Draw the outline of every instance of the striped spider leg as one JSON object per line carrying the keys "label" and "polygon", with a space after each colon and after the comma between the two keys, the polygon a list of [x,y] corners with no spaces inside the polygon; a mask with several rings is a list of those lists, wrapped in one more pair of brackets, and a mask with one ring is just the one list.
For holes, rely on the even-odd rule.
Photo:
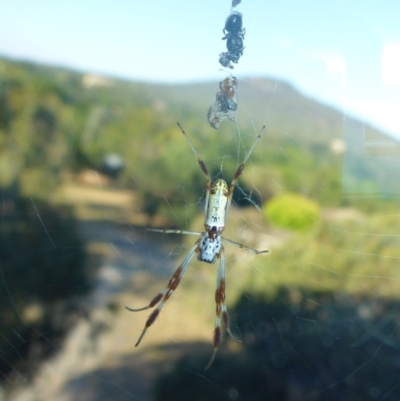
{"label": "striped spider leg", "polygon": [[230,329],[230,323],[225,300],[226,264],[224,249],[222,242],[223,240],[234,245],[257,254],[267,253],[268,250],[257,250],[226,238],[221,235],[225,227],[234,190],[238,179],[242,173],[250,156],[260,139],[265,126],[260,131],[255,142],[237,169],[229,187],[223,179],[217,179],[211,186],[211,177],[204,162],[200,157],[183,128],[178,124],[180,129],[198,160],[200,167],[207,179],[206,188],[205,215],[204,232],[199,232],[176,229],[146,229],[146,231],[159,232],[169,234],[183,234],[200,236],[170,279],[167,285],[160,293],[155,296],[147,306],[137,309],[126,307],[129,311],[136,312],[156,307],[147,320],[144,328],[135,346],[139,345],[147,330],[155,321],[163,307],[179,284],[195,254],[198,260],[211,264],[218,260],[217,280],[215,293],[216,311],[216,316],[213,340],[214,346],[214,351],[206,369],[210,367],[215,357],[220,345],[222,335],[221,320],[224,328],[231,338],[240,343],[233,335]]}

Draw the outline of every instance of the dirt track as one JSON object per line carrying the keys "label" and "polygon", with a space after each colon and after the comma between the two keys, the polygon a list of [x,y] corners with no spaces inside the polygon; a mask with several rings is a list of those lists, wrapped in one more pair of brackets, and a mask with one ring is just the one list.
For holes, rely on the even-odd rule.
{"label": "dirt track", "polygon": [[[146,304],[155,291],[159,291],[176,266],[176,259],[167,255],[170,249],[162,235],[152,235],[148,233],[133,231],[130,227],[111,224],[103,222],[81,222],[81,230],[86,239],[93,258],[92,263],[98,263],[99,269],[94,284],[94,291],[83,304],[83,316],[69,334],[61,350],[40,367],[32,384],[15,392],[10,400],[15,401],[99,401],[111,399],[115,401],[132,400],[151,400],[151,391],[152,381],[158,371],[157,367],[161,360],[174,354],[174,349],[155,352],[154,339],[161,342],[165,340],[165,336],[148,336],[139,349],[134,346],[147,314],[131,314],[123,308],[125,304],[133,305]],[[164,324],[168,324],[169,313],[165,313]],[[170,334],[179,337],[178,333]],[[173,315],[173,307],[169,310]]]}
{"label": "dirt track", "polygon": [[[17,384],[15,392],[7,401],[116,401],[135,400],[152,401],[153,381],[160,373],[165,372],[182,353],[190,341],[192,347],[207,348],[206,352],[212,353],[212,335],[215,307],[213,293],[215,282],[215,266],[193,263],[182,283],[168,302],[157,322],[149,330],[139,347],[134,346],[148,316],[148,312],[129,313],[124,306],[138,307],[146,305],[163,287],[187,250],[183,244],[186,240],[178,235],[166,235],[133,229],[128,223],[118,224],[98,219],[107,217],[111,220],[124,221],[125,216],[136,214],[140,218],[144,217],[132,209],[132,195],[124,191],[94,188],[69,187],[61,198],[74,205],[80,218],[80,232],[87,242],[91,264],[97,272],[90,283],[95,289],[82,305],[82,316],[76,326],[72,328],[60,350],[51,358],[40,366],[31,385]],[[240,221],[241,213],[236,216]],[[249,230],[240,230],[243,234]]]}

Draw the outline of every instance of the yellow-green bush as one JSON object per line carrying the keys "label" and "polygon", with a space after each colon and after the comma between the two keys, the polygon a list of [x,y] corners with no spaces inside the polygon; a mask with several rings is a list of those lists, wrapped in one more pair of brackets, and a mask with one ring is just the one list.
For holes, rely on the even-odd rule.
{"label": "yellow-green bush", "polygon": [[278,226],[291,229],[300,230],[304,230],[310,227],[319,220],[320,214],[320,207],[316,202],[301,195],[292,193],[285,193],[274,197],[263,206],[264,217],[272,223]]}

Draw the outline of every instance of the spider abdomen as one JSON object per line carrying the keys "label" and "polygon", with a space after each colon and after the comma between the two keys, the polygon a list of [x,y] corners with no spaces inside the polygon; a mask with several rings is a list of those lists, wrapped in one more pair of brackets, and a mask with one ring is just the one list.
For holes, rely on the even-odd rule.
{"label": "spider abdomen", "polygon": [[198,260],[208,263],[214,263],[217,255],[220,253],[222,247],[221,238],[219,234],[217,234],[206,232],[200,240],[199,244],[198,257],[197,255]]}

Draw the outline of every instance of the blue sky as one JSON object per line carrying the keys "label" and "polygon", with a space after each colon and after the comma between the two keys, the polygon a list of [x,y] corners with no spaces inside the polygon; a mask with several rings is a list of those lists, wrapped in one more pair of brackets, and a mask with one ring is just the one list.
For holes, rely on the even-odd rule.
{"label": "blue sky", "polygon": [[[186,0],[120,1],[12,0],[1,5],[0,44],[0,55],[71,67],[79,70],[125,78],[172,83],[220,79],[227,74],[219,69],[218,54],[225,50],[225,42],[221,40],[224,23],[230,11],[230,0]],[[246,33],[244,54],[234,71],[237,77],[259,76],[274,77],[286,80],[307,95],[337,107],[346,114],[354,114],[400,138],[400,2],[385,0],[380,2],[352,0],[329,2],[318,0],[283,0],[279,1],[257,0],[243,0],[236,9],[242,13]]]}

